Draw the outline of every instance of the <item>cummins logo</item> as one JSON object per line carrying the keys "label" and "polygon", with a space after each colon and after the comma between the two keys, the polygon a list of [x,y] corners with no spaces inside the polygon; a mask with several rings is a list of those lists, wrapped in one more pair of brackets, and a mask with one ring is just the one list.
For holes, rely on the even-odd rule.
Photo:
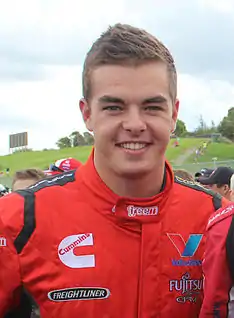
{"label": "cummins logo", "polygon": [[82,287],[78,288],[74,287],[75,288],[61,289],[52,291],[48,293],[48,297],[51,301],[60,302],[67,301],[82,300],[103,299],[110,297],[110,293],[109,289],[103,288]]}
{"label": "cummins logo", "polygon": [[62,263],[71,268],[86,268],[95,267],[95,257],[93,254],[89,255],[76,255],[74,252],[75,249],[80,247],[89,246],[93,246],[93,234],[91,233],[86,233],[82,234],[78,234],[69,236],[63,239],[60,243],[58,247],[58,255]]}

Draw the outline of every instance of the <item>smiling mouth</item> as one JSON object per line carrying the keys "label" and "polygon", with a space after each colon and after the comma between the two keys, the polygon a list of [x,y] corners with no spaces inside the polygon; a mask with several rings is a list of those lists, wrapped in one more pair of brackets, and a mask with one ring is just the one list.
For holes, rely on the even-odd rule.
{"label": "smiling mouth", "polygon": [[125,142],[127,143],[122,143],[116,144],[116,146],[129,150],[140,150],[145,148],[150,145],[149,144],[149,143],[133,142]]}

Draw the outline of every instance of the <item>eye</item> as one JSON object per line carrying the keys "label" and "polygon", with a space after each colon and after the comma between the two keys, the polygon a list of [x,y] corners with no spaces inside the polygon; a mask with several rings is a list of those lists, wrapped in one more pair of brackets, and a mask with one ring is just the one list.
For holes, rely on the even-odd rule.
{"label": "eye", "polygon": [[112,111],[122,111],[122,108],[120,106],[114,105],[109,105],[111,106],[107,106],[103,108],[103,110]]}
{"label": "eye", "polygon": [[148,105],[150,106],[146,106],[144,109],[148,111],[157,111],[162,110],[162,107],[161,107],[157,105]]}

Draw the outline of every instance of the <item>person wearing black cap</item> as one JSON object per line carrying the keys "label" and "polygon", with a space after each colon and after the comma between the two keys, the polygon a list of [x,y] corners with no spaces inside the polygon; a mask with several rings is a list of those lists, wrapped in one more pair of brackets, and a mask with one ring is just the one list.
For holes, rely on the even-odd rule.
{"label": "person wearing black cap", "polygon": [[194,176],[196,182],[197,181],[198,183],[198,179],[201,177],[205,177],[208,178],[214,170],[215,169],[204,168],[202,169],[198,172],[196,172]]}
{"label": "person wearing black cap", "polygon": [[213,171],[209,177],[202,177],[198,178],[198,182],[208,188],[218,193],[224,197],[229,200],[231,200],[231,196],[232,192],[230,188],[230,184],[231,178],[234,173],[234,170],[228,167],[218,167],[217,169]]}

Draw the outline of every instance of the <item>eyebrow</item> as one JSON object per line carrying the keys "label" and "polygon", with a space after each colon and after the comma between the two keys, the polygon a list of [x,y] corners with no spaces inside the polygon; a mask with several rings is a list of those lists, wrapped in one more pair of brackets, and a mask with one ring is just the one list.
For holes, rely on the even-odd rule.
{"label": "eyebrow", "polygon": [[[106,95],[103,96],[99,98],[99,100],[100,103],[112,103],[125,104],[124,100],[120,98],[112,96]],[[142,104],[144,105],[147,104],[151,104],[155,103],[160,104],[158,103],[162,104],[167,102],[167,99],[161,95],[159,95],[157,96],[151,97],[144,100],[143,100]]]}
{"label": "eyebrow", "polygon": [[112,96],[107,95],[105,95],[101,97],[99,99],[100,104],[101,103],[112,103],[125,104],[124,100],[120,98]]}
{"label": "eyebrow", "polygon": [[143,104],[151,104],[155,103],[159,104],[160,102],[160,104],[168,102],[166,101],[168,100],[164,97],[160,95],[157,96],[145,99],[143,102]]}

